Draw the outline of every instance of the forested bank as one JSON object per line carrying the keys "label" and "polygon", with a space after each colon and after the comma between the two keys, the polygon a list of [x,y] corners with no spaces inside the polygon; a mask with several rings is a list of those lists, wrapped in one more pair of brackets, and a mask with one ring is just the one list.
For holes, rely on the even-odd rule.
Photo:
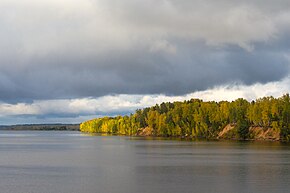
{"label": "forested bank", "polygon": [[[244,139],[255,139],[257,134],[256,128],[264,132],[278,134],[279,138],[276,137],[275,139],[286,141],[290,141],[290,100],[289,93],[279,98],[269,97],[261,98],[251,102],[241,98],[231,102],[226,101],[216,102],[205,102],[199,99],[192,99],[188,101],[171,103],[169,102],[138,110],[129,116],[106,117],[94,119],[84,122],[80,125],[81,132],[100,133],[106,133],[124,135],[146,135],[172,137],[180,137],[205,138],[210,139],[223,138],[222,133],[226,133],[225,138]],[[225,128],[229,128],[225,132]]]}

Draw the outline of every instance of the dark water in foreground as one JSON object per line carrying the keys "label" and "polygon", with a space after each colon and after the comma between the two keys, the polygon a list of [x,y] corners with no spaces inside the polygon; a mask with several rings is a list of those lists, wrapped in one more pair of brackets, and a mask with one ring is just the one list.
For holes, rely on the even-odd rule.
{"label": "dark water in foreground", "polygon": [[194,192],[198,193],[207,192],[235,193],[244,192],[262,193],[269,192],[289,192],[290,186],[290,146],[277,143],[245,142],[191,142],[163,140],[142,140],[142,138],[135,138],[112,136],[87,136],[77,132],[31,131],[0,131],[0,193],[7,193],[142,193],[185,193]]}

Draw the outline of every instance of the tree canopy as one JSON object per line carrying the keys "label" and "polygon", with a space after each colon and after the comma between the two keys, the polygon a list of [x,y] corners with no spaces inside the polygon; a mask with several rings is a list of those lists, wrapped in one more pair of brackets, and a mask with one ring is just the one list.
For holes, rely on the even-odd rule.
{"label": "tree canopy", "polygon": [[142,109],[138,109],[135,113],[128,116],[106,117],[93,119],[82,123],[80,127],[82,132],[101,133],[106,133],[124,135],[138,135],[140,131],[145,128],[150,128],[152,136],[163,136],[167,137],[188,136],[196,138],[216,138],[219,132],[221,132],[226,125],[231,124],[236,127],[236,131],[235,136],[240,139],[247,139],[250,126],[256,126],[266,128],[271,128],[280,133],[281,140],[290,140],[290,98],[288,93],[279,98],[269,97],[261,98],[250,102],[241,98],[231,102],[226,101],[216,102],[213,101],[205,102],[199,99],[193,99],[182,102],[169,102],[158,104],[154,106]]}

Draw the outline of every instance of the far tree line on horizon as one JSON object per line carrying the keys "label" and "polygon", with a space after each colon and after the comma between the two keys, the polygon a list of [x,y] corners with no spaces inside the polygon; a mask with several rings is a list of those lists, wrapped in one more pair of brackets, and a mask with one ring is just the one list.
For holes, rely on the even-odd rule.
{"label": "far tree line on horizon", "polygon": [[231,102],[226,101],[216,102],[213,101],[205,102],[199,99],[192,99],[188,101],[180,102],[168,102],[142,109],[138,109],[135,113],[128,116],[107,117],[99,118],[84,122],[80,126],[81,132],[100,133],[106,133],[124,135],[138,135],[141,129],[148,128],[152,131],[152,136],[164,136],[168,137],[189,136],[195,138],[216,138],[219,132],[223,130],[225,126],[229,124],[234,125],[236,133],[234,134],[235,138],[242,139],[249,138],[249,128],[253,126],[265,128],[271,128],[275,131],[279,132],[282,140],[290,141],[290,98],[288,93],[279,98],[269,97],[261,98],[251,102],[241,98]]}

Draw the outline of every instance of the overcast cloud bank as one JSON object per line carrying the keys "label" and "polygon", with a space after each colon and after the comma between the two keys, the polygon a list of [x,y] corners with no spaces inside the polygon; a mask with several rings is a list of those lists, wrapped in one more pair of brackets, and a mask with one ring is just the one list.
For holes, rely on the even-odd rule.
{"label": "overcast cloud bank", "polygon": [[1,103],[0,108],[1,120],[0,124],[19,124],[28,123],[27,120],[31,123],[79,123],[86,120],[98,117],[107,116],[128,115],[138,109],[151,106],[165,102],[169,102],[189,100],[193,98],[203,99],[205,101],[221,101],[225,100],[230,101],[240,98],[244,98],[250,101],[266,96],[270,96],[279,97],[288,92],[290,83],[290,78],[288,77],[281,81],[264,84],[255,84],[250,86],[230,85],[217,87],[204,91],[200,91],[180,96],[152,95],[121,95],[107,96],[96,98],[66,99],[56,100],[37,100],[30,103],[21,103],[13,104]]}
{"label": "overcast cloud bank", "polygon": [[[23,121],[49,121],[50,118],[56,120],[58,116],[70,121],[75,117],[121,114],[131,112],[135,109],[161,102],[157,100],[176,100],[192,97],[203,98],[211,100],[232,99],[233,95],[248,98],[270,94],[276,96],[289,92],[289,87],[284,84],[289,78],[290,46],[290,2],[286,0],[248,0],[244,1],[228,0],[216,1],[212,0],[196,1],[183,0],[177,1],[169,0],[157,1],[125,0],[121,1],[105,0],[1,0],[0,5],[0,102],[0,113],[4,124],[9,117]],[[147,97],[152,98],[151,102],[141,102]],[[21,120],[20,115],[26,117]]]}

